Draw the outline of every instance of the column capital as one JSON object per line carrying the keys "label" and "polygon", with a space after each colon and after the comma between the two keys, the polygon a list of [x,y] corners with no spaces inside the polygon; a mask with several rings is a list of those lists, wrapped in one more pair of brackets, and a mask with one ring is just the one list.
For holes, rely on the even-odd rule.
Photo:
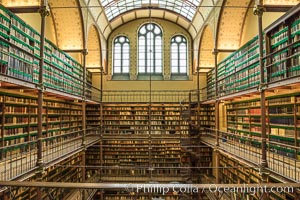
{"label": "column capital", "polygon": [[82,53],[84,56],[88,55],[88,49],[84,49],[83,48]]}
{"label": "column capital", "polygon": [[261,5],[256,4],[255,6],[254,4],[253,13],[255,15],[262,16],[263,14],[264,11],[265,13],[265,8]]}
{"label": "column capital", "polygon": [[46,17],[50,15],[50,10],[48,6],[41,6],[40,10],[39,8],[39,12],[41,16],[42,17]]}
{"label": "column capital", "polygon": [[213,56],[214,55],[217,55],[219,52],[220,51],[216,48],[215,47],[212,51]]}

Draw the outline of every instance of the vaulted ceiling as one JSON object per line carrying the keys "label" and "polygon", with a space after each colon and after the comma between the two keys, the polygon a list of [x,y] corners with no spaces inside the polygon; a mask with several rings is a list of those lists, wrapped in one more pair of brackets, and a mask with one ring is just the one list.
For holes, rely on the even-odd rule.
{"label": "vaulted ceiling", "polygon": [[[90,68],[100,67],[106,57],[101,57],[105,51],[105,42],[99,42],[107,40],[112,31],[123,24],[136,19],[143,18],[159,18],[167,20],[177,24],[186,29],[190,34],[199,44],[194,44],[198,49],[198,53],[194,55],[197,59],[195,67],[198,66],[204,68],[200,71],[205,71],[210,67],[214,67],[214,61],[211,54],[212,48],[233,50],[238,48],[241,44],[242,33],[248,10],[252,8],[254,0],[48,0],[55,31],[55,38],[57,46],[64,50],[79,50],[88,47],[90,54],[87,59],[87,63]],[[41,0],[0,0],[2,4],[8,7],[37,7],[41,4]],[[263,5],[295,5],[299,3],[299,0],[263,0]]]}

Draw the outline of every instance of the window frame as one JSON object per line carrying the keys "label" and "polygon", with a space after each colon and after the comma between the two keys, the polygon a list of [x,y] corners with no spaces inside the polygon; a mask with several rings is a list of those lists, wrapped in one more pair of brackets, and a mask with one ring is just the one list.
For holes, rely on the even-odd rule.
{"label": "window frame", "polygon": [[[171,37],[170,44],[170,71],[171,75],[183,75],[187,76],[189,71],[188,63],[189,63],[188,45],[188,40],[186,36],[181,34],[176,34]],[[173,39],[174,41],[177,36],[178,38],[178,36],[185,40],[186,50],[185,55],[186,53],[186,64],[185,69],[186,67],[186,72],[181,72],[180,68],[180,44],[184,42],[173,42]],[[177,72],[173,72],[172,69],[173,69],[172,60],[173,62],[172,55],[173,51],[172,47],[173,43],[176,43],[177,45]]]}
{"label": "window frame", "polygon": [[[130,42],[129,38],[125,35],[117,35],[112,41],[113,50],[112,53],[112,74],[115,75],[128,75],[130,72],[130,55],[131,51],[130,47]],[[120,53],[121,57],[120,60],[121,64],[120,68],[120,72],[115,72],[115,50],[116,40],[120,38],[123,37],[125,38],[125,41],[122,43],[119,42],[119,43],[121,46]],[[128,44],[128,52],[129,56],[128,61],[128,72],[123,72],[124,68],[123,63],[124,65],[123,52],[124,44]]]}
{"label": "window frame", "polygon": [[[139,26],[139,27],[137,30],[137,62],[136,60],[137,66],[137,73],[140,75],[163,75],[164,71],[164,44],[163,31],[162,27],[158,24],[154,22],[146,22]],[[151,73],[147,71],[148,66],[147,68],[147,44],[145,44],[144,51],[145,60],[144,58],[145,65],[143,67],[145,68],[145,72],[141,72],[140,67],[141,69],[140,62],[140,31],[142,28],[148,26],[146,25],[150,24],[154,25],[153,31],[147,31],[147,29],[145,34],[143,34],[145,38],[145,42],[147,38],[146,37],[147,33],[154,32],[155,26],[159,28],[160,32],[159,37],[160,35],[161,42],[160,46],[161,66],[161,72],[157,72],[154,61],[155,62],[156,61],[155,56],[156,52],[155,51],[156,50],[155,46],[156,46],[154,41],[152,51],[154,48],[154,52],[150,53],[153,55],[152,61],[152,65],[153,71],[151,69],[151,65],[150,65],[150,69]],[[153,37],[158,37],[156,36],[155,36]]]}

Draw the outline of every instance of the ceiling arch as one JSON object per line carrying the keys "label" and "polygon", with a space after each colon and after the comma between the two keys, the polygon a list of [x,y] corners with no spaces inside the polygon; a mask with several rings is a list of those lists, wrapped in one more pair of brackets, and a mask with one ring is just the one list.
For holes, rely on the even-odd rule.
{"label": "ceiling arch", "polygon": [[[156,9],[150,9],[152,10],[146,9],[140,9],[136,10],[132,10],[123,14],[119,16],[109,23],[105,29],[104,35],[110,36],[109,35],[112,31],[125,23],[138,19],[145,18],[150,18],[148,19],[155,18],[164,19],[172,22],[177,24],[187,30],[192,29],[190,30],[195,30],[195,27],[186,19],[172,12],[166,10]],[[190,33],[191,35],[191,31],[189,31]]]}
{"label": "ceiling arch", "polygon": [[214,57],[212,53],[212,52],[214,48],[214,41],[213,32],[212,28],[208,25],[206,25],[202,34],[199,45],[199,52],[198,61],[200,69],[200,72],[206,72],[208,71],[215,66],[214,61]]}
{"label": "ceiling arch", "polygon": [[244,25],[244,21],[249,5],[251,2],[251,0],[225,0],[223,4],[223,8],[220,15],[217,39],[217,48],[219,49],[223,49],[234,50],[238,48],[239,48],[240,44],[241,37],[243,25]]}
{"label": "ceiling arch", "polygon": [[49,5],[51,9],[52,14],[57,33],[57,41],[58,47],[64,50],[70,50],[83,49],[84,43],[84,35],[82,17],[77,0],[49,0]]}
{"label": "ceiling arch", "polygon": [[86,59],[86,66],[89,71],[94,72],[100,72],[101,60],[101,44],[99,34],[97,29],[95,25],[92,25],[89,29],[88,33],[87,44],[88,53]]}

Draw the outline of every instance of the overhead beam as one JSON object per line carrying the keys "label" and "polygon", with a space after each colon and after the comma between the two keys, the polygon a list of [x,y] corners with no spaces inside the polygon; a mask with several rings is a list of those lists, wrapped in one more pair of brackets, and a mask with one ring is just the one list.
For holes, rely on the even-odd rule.
{"label": "overhead beam", "polygon": [[63,49],[61,50],[67,53],[83,53],[84,51],[84,49]]}
{"label": "overhead beam", "polygon": [[[129,189],[134,191],[138,189],[141,190],[146,188],[148,192],[151,189],[158,188],[163,189],[163,188],[172,190],[175,189],[181,189],[183,188],[193,190],[199,189],[208,190],[215,190],[219,191],[227,190],[227,192],[229,188],[237,189],[235,188],[263,188],[270,189],[289,186],[290,188],[299,189],[300,185],[299,183],[266,183],[262,184],[258,183],[252,184],[210,184],[162,184],[157,183],[153,184],[147,183],[134,184],[130,183],[82,183],[55,182],[41,182],[19,181],[0,181],[0,186],[24,187],[47,188],[59,188],[82,189],[120,189],[124,190],[124,189],[128,190]],[[260,192],[260,190],[257,191]]]}
{"label": "overhead beam", "polygon": [[7,7],[11,12],[16,13],[38,13],[40,8],[39,6],[25,6],[23,7]]}
{"label": "overhead beam", "polygon": [[265,12],[286,12],[293,7],[295,6],[291,5],[264,5]]}
{"label": "overhead beam", "polygon": [[215,50],[219,53],[232,53],[236,51],[238,49],[217,49]]}

